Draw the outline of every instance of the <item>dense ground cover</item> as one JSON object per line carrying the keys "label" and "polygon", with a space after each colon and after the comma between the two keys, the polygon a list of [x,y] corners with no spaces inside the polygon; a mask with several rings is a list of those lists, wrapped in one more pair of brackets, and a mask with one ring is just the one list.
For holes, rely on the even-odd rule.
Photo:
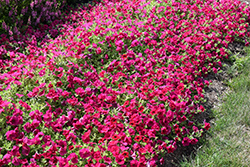
{"label": "dense ground cover", "polygon": [[[246,29],[249,25],[249,8],[237,1],[223,0],[219,2],[213,1],[197,1],[193,0],[179,1],[151,1],[137,0],[115,1],[103,1],[93,6],[83,7],[63,17],[62,21],[55,20],[50,28],[48,25],[40,25],[40,31],[28,31],[22,43],[18,42],[9,43],[7,37],[2,35],[1,57],[6,59],[1,60],[0,88],[1,134],[1,165],[45,166],[156,166],[157,161],[163,162],[164,153],[172,153],[180,142],[184,146],[196,144],[200,136],[211,127],[204,119],[203,124],[198,124],[194,117],[201,112],[206,112],[202,104],[204,89],[210,83],[205,78],[209,72],[217,72],[223,59],[228,58],[227,45],[234,40],[240,40],[249,45],[246,37],[250,36]],[[38,43],[38,37],[47,30],[54,38]]]}

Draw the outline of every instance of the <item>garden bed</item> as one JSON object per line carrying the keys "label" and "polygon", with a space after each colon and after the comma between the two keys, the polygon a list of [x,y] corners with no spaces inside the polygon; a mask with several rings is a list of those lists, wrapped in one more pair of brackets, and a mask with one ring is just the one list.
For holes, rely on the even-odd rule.
{"label": "garden bed", "polygon": [[[0,52],[9,58],[1,62],[0,91],[1,102],[0,106],[2,125],[1,150],[0,165],[7,165],[38,166],[84,166],[156,166],[156,164],[164,164],[164,157],[168,152],[165,161],[169,167],[184,152],[188,153],[210,127],[209,119],[209,109],[217,100],[215,94],[227,89],[217,78],[222,76],[227,77],[224,73],[217,74],[223,67],[221,62],[231,56],[228,47],[237,39],[241,44],[249,45],[248,38],[244,38],[250,35],[247,31],[249,24],[249,9],[239,6],[240,2],[224,1],[217,3],[213,1],[104,1],[98,5],[85,7],[71,13],[62,20],[53,22],[52,26],[40,25],[41,29],[49,32],[53,39],[48,37],[45,42],[40,43],[38,48],[36,35],[30,36],[22,53],[16,44]],[[210,88],[210,82],[214,83]],[[204,104],[206,97],[208,101]]]}

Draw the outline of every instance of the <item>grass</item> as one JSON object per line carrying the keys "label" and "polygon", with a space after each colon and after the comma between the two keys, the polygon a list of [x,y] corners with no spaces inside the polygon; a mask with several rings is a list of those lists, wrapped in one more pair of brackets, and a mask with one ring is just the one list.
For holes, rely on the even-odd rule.
{"label": "grass", "polygon": [[241,72],[239,76],[235,77],[228,82],[228,86],[230,87],[230,92],[227,93],[226,97],[221,100],[223,100],[222,105],[213,111],[214,116],[213,125],[209,132],[208,137],[197,150],[196,156],[192,155],[179,164],[183,167],[248,167],[250,164],[250,116],[249,114],[250,108],[250,48],[248,47],[244,49],[246,49],[247,56],[240,58],[236,59],[234,65],[229,68],[227,72],[231,72],[233,67],[235,70],[235,66]]}

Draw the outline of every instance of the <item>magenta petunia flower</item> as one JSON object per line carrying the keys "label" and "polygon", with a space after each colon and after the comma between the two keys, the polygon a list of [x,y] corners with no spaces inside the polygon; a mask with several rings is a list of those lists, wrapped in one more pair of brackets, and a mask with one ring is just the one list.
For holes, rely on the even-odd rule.
{"label": "magenta petunia flower", "polygon": [[90,149],[85,148],[83,150],[82,148],[79,152],[80,157],[84,159],[90,156],[91,154],[89,150]]}
{"label": "magenta petunia flower", "polygon": [[30,148],[27,144],[23,144],[22,147],[22,154],[26,156],[28,156],[30,152]]}
{"label": "magenta petunia flower", "polygon": [[184,146],[188,146],[190,143],[190,139],[188,137],[184,137],[182,140],[183,147]]}

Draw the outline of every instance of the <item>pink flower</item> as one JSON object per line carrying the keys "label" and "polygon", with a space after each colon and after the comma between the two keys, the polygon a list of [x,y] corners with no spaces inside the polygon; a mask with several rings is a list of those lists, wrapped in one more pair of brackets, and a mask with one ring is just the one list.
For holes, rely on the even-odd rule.
{"label": "pink flower", "polygon": [[80,157],[84,159],[85,159],[91,155],[90,151],[88,150],[90,149],[85,148],[83,150],[82,148],[79,152]]}
{"label": "pink flower", "polygon": [[16,93],[16,95],[20,98],[25,95]]}
{"label": "pink flower", "polygon": [[213,68],[213,72],[216,73],[217,73],[217,70],[214,66]]}
{"label": "pink flower", "polygon": [[42,96],[45,94],[45,90],[43,90],[37,95]]}
{"label": "pink flower", "polygon": [[133,149],[136,150],[140,148],[140,145],[137,143],[136,142],[133,146]]}
{"label": "pink flower", "polygon": [[121,47],[121,49],[124,44],[125,43],[121,40],[119,40],[115,42],[115,44],[117,47]]}
{"label": "pink flower", "polygon": [[120,150],[118,146],[116,145],[109,145],[108,147],[108,151],[110,151],[113,155],[117,155],[118,154]]}
{"label": "pink flower", "polygon": [[93,157],[97,162],[102,159],[101,152],[100,151],[96,151],[95,153],[94,151]]}
{"label": "pink flower", "polygon": [[122,154],[120,154],[116,157],[116,161],[119,165],[123,165],[125,163],[124,158]]}
{"label": "pink flower", "polygon": [[121,50],[122,52],[122,47],[119,47],[119,45],[116,49],[116,51],[120,52]]}
{"label": "pink flower", "polygon": [[172,145],[168,146],[167,147],[168,153],[171,153],[175,151],[175,147]]}
{"label": "pink flower", "polygon": [[110,158],[106,156],[103,157],[103,158],[106,163],[111,164],[112,162],[111,158]]}
{"label": "pink flower", "polygon": [[35,2],[31,2],[30,5],[30,6],[33,11],[34,3]]}
{"label": "pink flower", "polygon": [[69,104],[73,106],[77,105],[78,101],[78,99],[73,96],[72,95],[72,99],[68,99],[66,100]]}
{"label": "pink flower", "polygon": [[28,156],[30,152],[30,148],[26,145],[28,144],[23,144],[22,149],[22,154],[26,156]]}
{"label": "pink flower", "polygon": [[190,139],[188,137],[184,137],[182,141],[183,146],[188,146],[190,143]]}
{"label": "pink flower", "polygon": [[38,88],[41,89],[45,87],[46,83],[41,83]]}
{"label": "pink flower", "polygon": [[155,136],[156,131],[154,129],[150,129],[148,133],[148,135],[150,138],[154,138]]}
{"label": "pink flower", "polygon": [[20,99],[19,104],[21,104],[21,106],[25,108],[27,111],[31,110],[31,107],[26,103],[21,100]]}
{"label": "pink flower", "polygon": [[144,40],[147,45],[150,41],[150,38],[146,37]]}
{"label": "pink flower", "polygon": [[188,37],[184,39],[187,43],[193,43],[193,41],[191,37]]}
{"label": "pink flower", "polygon": [[102,51],[100,47],[98,47],[96,51],[96,54],[101,54]]}
{"label": "pink flower", "polygon": [[36,153],[32,156],[34,159],[40,159],[41,157],[41,155]]}
{"label": "pink flower", "polygon": [[59,167],[64,167],[68,166],[68,162],[67,158],[62,158],[61,156],[59,159]]}
{"label": "pink flower", "polygon": [[126,147],[126,145],[130,145],[132,142],[131,137],[127,137],[127,135],[124,139],[123,143]]}
{"label": "pink flower", "polygon": [[131,128],[129,128],[128,131],[131,136],[134,135],[135,135],[135,131]]}
{"label": "pink flower", "polygon": [[68,161],[71,160],[71,162],[75,164],[78,163],[78,157],[75,153],[71,153],[68,157],[67,159]]}
{"label": "pink flower", "polygon": [[12,159],[12,163],[16,166],[20,165],[20,160],[16,157],[15,157]]}
{"label": "pink flower", "polygon": [[15,126],[19,125],[23,123],[23,117],[21,116],[12,116],[8,122],[9,123],[13,126]]}
{"label": "pink flower", "polygon": [[34,92],[30,92],[26,95],[30,98],[31,98],[35,96],[33,93]]}
{"label": "pink flower", "polygon": [[209,130],[211,126],[210,127],[210,123],[205,123],[204,129],[205,128],[207,130]]}
{"label": "pink flower", "polygon": [[85,92],[83,88],[80,87],[75,90],[75,91],[77,95],[84,96]]}
{"label": "pink flower", "polygon": [[130,161],[130,167],[137,167],[139,163],[137,160],[134,160]]}
{"label": "pink flower", "polygon": [[210,44],[206,44],[205,48],[207,49],[205,50],[210,50],[211,49],[211,45]]}
{"label": "pink flower", "polygon": [[71,95],[71,92],[64,91],[63,93],[62,91],[62,96],[65,98],[70,95]]}
{"label": "pink flower", "polygon": [[51,122],[52,120],[52,113],[48,111],[47,110],[46,114],[43,115],[43,120],[46,122]]}
{"label": "pink flower", "polygon": [[166,118],[169,119],[166,121],[171,122],[173,120],[174,114],[170,109],[166,114]]}
{"label": "pink flower", "polygon": [[199,108],[203,113],[205,110],[205,109],[201,104]]}
{"label": "pink flower", "polygon": [[162,127],[161,130],[161,134],[167,135],[171,133],[171,127],[169,125],[166,127]]}
{"label": "pink flower", "polygon": [[149,144],[148,143],[145,147],[146,150],[150,153],[154,152],[153,151],[153,149],[151,145]]}
{"label": "pink flower", "polygon": [[195,138],[191,139],[191,142],[189,142],[193,145],[194,145],[199,141]]}
{"label": "pink flower", "polygon": [[57,87],[60,87],[64,84],[60,81],[58,81],[56,84]]}
{"label": "pink flower", "polygon": [[103,163],[98,163],[97,162],[96,167],[106,167],[107,165]]}
{"label": "pink flower", "polygon": [[62,146],[59,152],[61,156],[65,155],[67,152],[67,146],[63,147]]}
{"label": "pink flower", "polygon": [[97,44],[94,43],[92,44],[93,48],[97,48]]}
{"label": "pink flower", "polygon": [[[13,148],[10,153],[11,155],[16,156],[20,156],[19,147],[17,146],[13,146]],[[0,151],[1,151],[1,150],[0,149]]]}
{"label": "pink flower", "polygon": [[139,43],[136,39],[132,41],[131,46],[131,47],[135,47],[139,45]]}
{"label": "pink flower", "polygon": [[11,161],[11,155],[7,153],[7,155],[6,153],[3,157],[3,160],[5,164],[9,164]]}
{"label": "pink flower", "polygon": [[37,128],[40,124],[42,122],[38,121],[40,120],[34,119],[31,125],[33,129],[34,127],[34,129]]}
{"label": "pink flower", "polygon": [[30,123],[28,121],[23,127],[26,132],[29,133],[32,131],[32,128]]}
{"label": "pink flower", "polygon": [[197,127],[195,126],[192,127],[194,132],[198,132],[199,131]]}

